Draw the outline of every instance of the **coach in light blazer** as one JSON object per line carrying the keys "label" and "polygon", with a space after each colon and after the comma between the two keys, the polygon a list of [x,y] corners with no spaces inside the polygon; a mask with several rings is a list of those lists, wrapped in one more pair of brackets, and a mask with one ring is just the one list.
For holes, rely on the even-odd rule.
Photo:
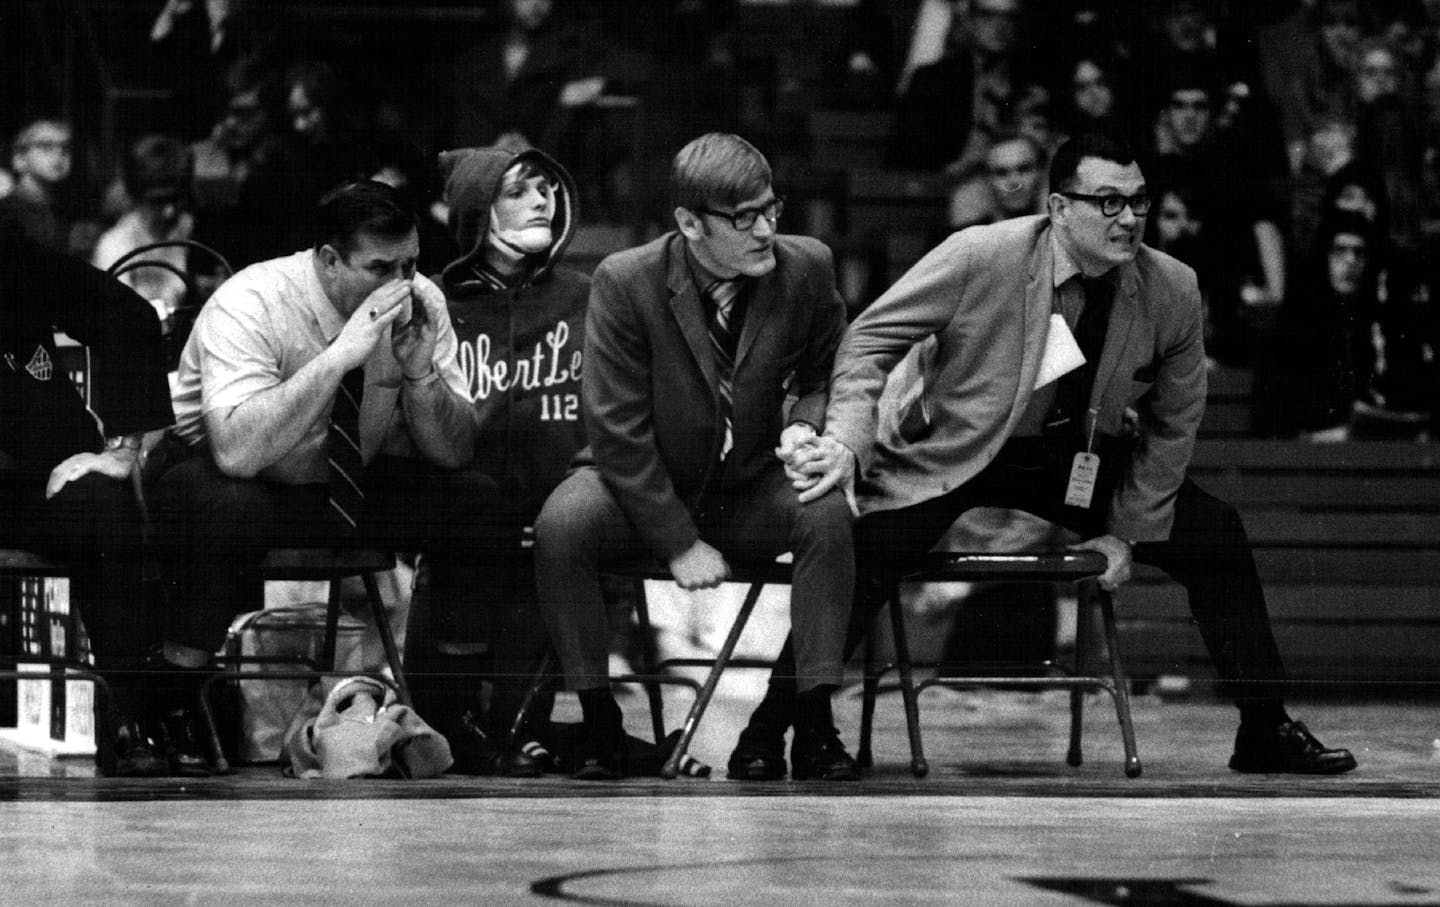
{"label": "coach in light blazer", "polygon": [[[715,587],[729,575],[729,559],[771,561],[786,550],[794,553],[791,612],[800,677],[789,684],[797,731],[792,750],[795,777],[846,780],[857,777],[855,765],[838,740],[828,704],[843,674],[840,658],[853,590],[852,513],[837,489],[802,504],[785,471],[784,457],[813,443],[823,426],[827,380],[846,321],[828,248],[812,239],[775,233],[783,205],[772,189],[770,167],[758,150],[737,136],[711,133],[690,143],[675,156],[671,179],[677,230],[604,260],[594,275],[587,319],[582,394],[589,453],[547,501],[536,524],[536,569],[540,603],[570,688],[579,692],[589,749],[576,777],[604,781],[626,774],[624,736],[607,675],[607,628],[599,581],[600,565],[647,552],[665,564],[682,589]],[[752,759],[743,741],[730,765],[732,776],[760,780],[782,777],[786,772],[782,740],[777,750]],[[798,398],[787,413],[787,395]]]}
{"label": "coach in light blazer", "polygon": [[[1207,494],[1186,476],[1206,393],[1200,298],[1192,269],[1140,243],[1150,203],[1143,174],[1130,149],[1104,136],[1086,134],[1059,148],[1051,164],[1048,214],[958,232],[935,249],[854,321],[837,355],[823,439],[814,448],[837,442],[854,456],[801,468],[816,480],[804,496],[856,479],[862,515],[855,525],[857,563],[862,576],[855,626],[865,626],[884,601],[864,582],[933,547],[960,512],[981,505],[1021,508],[1081,533],[1077,548],[1105,553],[1109,565],[1100,584],[1112,590],[1129,578],[1132,559],[1162,568],[1187,589],[1191,609],[1225,690],[1236,700],[1242,717],[1230,768],[1247,772],[1340,773],[1356,766],[1349,751],[1325,748],[1283,709],[1284,672],[1249,543],[1234,507]],[[877,404],[891,369],[918,343],[933,343],[933,356],[920,390],[898,396],[908,404],[878,432]],[[1054,380],[1036,381],[1070,332],[1087,361]],[[1088,496],[1076,455],[1099,454],[1098,481]]]}

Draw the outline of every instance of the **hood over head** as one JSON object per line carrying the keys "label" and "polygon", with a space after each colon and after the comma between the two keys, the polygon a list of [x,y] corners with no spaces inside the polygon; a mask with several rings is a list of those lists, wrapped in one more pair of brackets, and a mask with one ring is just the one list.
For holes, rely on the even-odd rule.
{"label": "hood over head", "polygon": [[444,184],[443,199],[449,209],[448,226],[463,254],[443,269],[441,282],[445,287],[458,286],[475,279],[472,267],[483,263],[492,216],[492,205],[500,191],[505,173],[518,163],[529,160],[554,176],[555,212],[551,223],[552,241],[547,251],[533,255],[533,268],[526,281],[531,283],[545,274],[557,263],[574,234],[577,218],[577,190],[571,175],[551,157],[535,149],[519,151],[497,147],[458,149],[440,152],[439,162]]}

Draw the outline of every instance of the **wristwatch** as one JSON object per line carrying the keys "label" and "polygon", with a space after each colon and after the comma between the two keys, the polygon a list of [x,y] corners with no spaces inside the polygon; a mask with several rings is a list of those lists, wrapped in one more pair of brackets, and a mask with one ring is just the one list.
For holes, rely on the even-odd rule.
{"label": "wristwatch", "polygon": [[112,451],[124,448],[132,450],[139,450],[141,446],[141,440],[138,436],[118,435],[105,438],[106,450]]}

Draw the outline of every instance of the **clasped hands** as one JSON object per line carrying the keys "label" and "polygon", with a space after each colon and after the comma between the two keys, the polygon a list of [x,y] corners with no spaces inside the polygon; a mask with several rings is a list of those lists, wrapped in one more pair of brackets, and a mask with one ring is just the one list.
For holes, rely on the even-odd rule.
{"label": "clasped hands", "polygon": [[[415,380],[425,377],[433,368],[433,358],[438,336],[437,325],[445,299],[431,283],[397,279],[386,283],[372,292],[350,316],[335,343],[330,347],[343,373],[364,364],[389,327],[396,325],[391,332],[392,350],[406,377]],[[408,313],[408,319],[397,325]]]}
{"label": "clasped hands", "polygon": [[835,487],[846,493],[851,490],[855,469],[855,457],[852,451],[833,437],[817,435],[813,427],[805,423],[793,423],[781,432],[780,445],[774,452],[784,465],[784,471],[803,504],[821,497]]}

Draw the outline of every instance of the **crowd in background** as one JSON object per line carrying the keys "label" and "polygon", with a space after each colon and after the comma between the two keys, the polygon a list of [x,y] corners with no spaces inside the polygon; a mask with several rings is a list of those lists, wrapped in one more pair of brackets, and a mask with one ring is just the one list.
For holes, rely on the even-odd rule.
{"label": "crowd in background", "polygon": [[[118,51],[135,80],[160,91],[164,101],[122,118],[107,150],[74,98],[31,96],[6,100],[13,154],[0,174],[0,211],[42,242],[107,267],[138,246],[176,238],[202,241],[236,268],[304,247],[313,203],[329,186],[358,177],[375,177],[407,191],[421,217],[422,272],[433,274],[456,257],[439,197],[436,154],[447,148],[487,145],[544,148],[576,175],[583,221],[622,220],[642,234],[665,226],[663,176],[671,152],[706,129],[741,131],[782,161],[778,176],[806,173],[805,112],[823,107],[870,111],[894,118],[883,166],[941,175],[952,229],[1044,210],[1047,157],[1068,135],[1098,127],[1131,141],[1150,185],[1149,243],[1195,267],[1205,295],[1207,352],[1216,365],[1253,369],[1254,432],[1268,436],[1429,438],[1435,392],[1434,240],[1440,218],[1436,153],[1440,145],[1440,5],[1424,0],[1095,0],[856,0],[852,4],[546,0],[439,3],[409,14],[403,4],[370,4],[363,29],[334,29],[325,17],[288,19],[260,0],[157,0],[125,6],[135,38]],[[138,269],[124,276],[172,325],[214,285],[214,264],[182,246],[159,253],[172,268]],[[422,48],[404,46],[405,28],[432,12],[442,38]],[[792,204],[785,229],[825,233]]]}

